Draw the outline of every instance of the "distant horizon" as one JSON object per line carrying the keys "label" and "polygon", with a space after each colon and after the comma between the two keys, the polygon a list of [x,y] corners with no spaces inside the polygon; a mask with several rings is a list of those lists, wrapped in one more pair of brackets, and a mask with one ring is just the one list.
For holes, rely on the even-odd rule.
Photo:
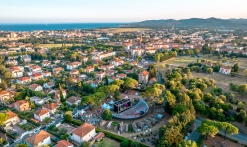
{"label": "distant horizon", "polygon": [[193,19],[208,19],[213,18],[225,20],[236,19],[247,19],[247,18],[224,18],[210,17],[206,18],[194,17],[190,17],[192,18],[176,19],[172,18],[164,19],[150,19],[138,21],[132,22],[109,22],[111,21],[107,22],[4,22],[0,22],[0,25],[10,25],[21,24],[19,25],[23,24],[25,25],[29,24],[32,25],[32,24],[36,25],[34,24],[40,24],[38,25],[43,24],[119,24],[124,23],[122,24],[131,23],[136,23],[144,21],[153,20],[178,20],[176,21],[180,20]]}
{"label": "distant horizon", "polygon": [[98,0],[51,0],[44,0],[40,1],[34,0],[0,0],[0,23],[40,23],[83,22],[102,22],[106,23],[113,22],[128,22],[138,22],[146,20],[156,20],[170,18],[177,20],[191,18],[208,18],[212,17],[225,19],[236,18],[246,18],[247,11],[246,7],[247,1],[243,0],[234,1],[230,0],[190,0],[179,0],[171,1],[157,0],[153,1],[147,0],[104,0],[106,1]]}

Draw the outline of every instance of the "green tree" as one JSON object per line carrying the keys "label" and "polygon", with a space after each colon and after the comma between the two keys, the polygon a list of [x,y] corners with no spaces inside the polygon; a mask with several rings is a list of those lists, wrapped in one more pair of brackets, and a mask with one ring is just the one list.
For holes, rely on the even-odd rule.
{"label": "green tree", "polygon": [[168,103],[171,107],[172,108],[175,106],[176,102],[176,98],[168,89],[165,93],[164,97],[167,101]]}
{"label": "green tree", "polygon": [[0,126],[3,126],[5,121],[8,119],[9,115],[5,113],[0,113]]}
{"label": "green tree", "polygon": [[235,65],[234,63],[234,66],[232,68],[233,72],[238,72],[239,70],[239,66],[237,62]]}
{"label": "green tree", "polygon": [[71,122],[72,122],[73,118],[72,116],[72,112],[71,111],[67,111],[66,113],[65,111],[64,117],[66,121]]}
{"label": "green tree", "polygon": [[135,79],[129,78],[125,78],[124,81],[123,86],[127,89],[131,89],[135,88],[138,83]]}
{"label": "green tree", "polygon": [[60,98],[60,102],[65,102],[65,99],[63,95],[63,90],[60,84],[59,84]]}
{"label": "green tree", "polygon": [[83,141],[83,142],[80,147],[90,147],[90,143],[86,141]]}
{"label": "green tree", "polygon": [[124,81],[119,79],[120,80],[115,80],[111,83],[119,86],[120,86],[124,84]]}
{"label": "green tree", "polygon": [[140,144],[138,142],[134,141],[133,141],[130,146],[131,147],[140,147]]}
{"label": "green tree", "polygon": [[244,75],[247,76],[247,70],[246,68],[243,72]]}
{"label": "green tree", "polygon": [[219,122],[219,126],[224,132],[225,133],[224,140],[226,139],[226,135],[227,133],[231,135],[236,134],[238,134],[238,128],[231,124],[226,122]]}
{"label": "green tree", "polygon": [[120,100],[121,99],[120,94],[118,89],[117,88],[114,92],[114,96],[115,100]]}
{"label": "green tree", "polygon": [[247,94],[247,84],[243,84],[245,85],[241,85],[238,87],[238,91],[242,96],[242,97]]}
{"label": "green tree", "polygon": [[183,139],[182,143],[179,144],[178,147],[198,147],[197,143],[193,141],[189,140],[188,141],[184,140]]}
{"label": "green tree", "polygon": [[5,141],[1,136],[0,139],[0,145],[3,145]]}
{"label": "green tree", "polygon": [[157,77],[157,70],[155,65],[154,64],[150,64],[148,68],[149,74],[149,79],[155,77]]}
{"label": "green tree", "polygon": [[105,85],[109,85],[109,83],[108,76],[106,76],[104,77]]}
{"label": "green tree", "polygon": [[206,135],[206,139],[207,141],[207,137],[209,134],[212,138],[213,137],[219,132],[218,128],[213,125],[209,125],[206,123],[202,123],[201,126],[200,126],[196,129],[198,133],[205,135]]}
{"label": "green tree", "polygon": [[130,146],[130,142],[128,140],[124,140],[120,143],[120,147],[129,147]]}
{"label": "green tree", "polygon": [[105,120],[111,120],[112,118],[112,114],[110,110],[111,109],[105,109],[102,114],[102,118]]}

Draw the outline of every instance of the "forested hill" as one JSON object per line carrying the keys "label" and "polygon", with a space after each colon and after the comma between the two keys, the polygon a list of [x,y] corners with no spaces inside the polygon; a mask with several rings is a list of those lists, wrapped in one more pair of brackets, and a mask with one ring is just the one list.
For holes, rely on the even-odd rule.
{"label": "forested hill", "polygon": [[209,28],[228,29],[247,29],[247,19],[226,19],[210,18],[206,19],[196,18],[189,18],[191,19],[186,19],[176,20],[172,19],[162,20],[148,20],[140,22],[127,24],[124,26],[129,27],[139,27],[156,28],[160,28],[179,27],[188,27]]}

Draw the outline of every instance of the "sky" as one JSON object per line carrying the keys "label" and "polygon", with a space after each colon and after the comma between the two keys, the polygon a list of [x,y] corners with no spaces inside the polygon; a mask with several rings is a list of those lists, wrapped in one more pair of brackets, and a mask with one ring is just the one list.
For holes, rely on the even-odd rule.
{"label": "sky", "polygon": [[76,22],[80,23],[105,22],[137,22],[146,20],[169,19],[205,18],[213,17],[226,19],[229,18],[247,18],[247,0],[0,0],[0,23],[71,23]]}

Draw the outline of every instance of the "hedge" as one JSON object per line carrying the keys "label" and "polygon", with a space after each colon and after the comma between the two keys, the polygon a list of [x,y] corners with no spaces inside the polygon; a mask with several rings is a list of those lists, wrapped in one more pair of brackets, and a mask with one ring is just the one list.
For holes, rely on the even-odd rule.
{"label": "hedge", "polygon": [[10,138],[15,139],[17,138],[11,134],[7,132],[2,128],[0,126],[0,130],[8,135]]}
{"label": "hedge", "polygon": [[[130,144],[134,141],[132,140],[131,140],[122,136],[117,135],[107,131],[101,129],[97,127],[96,128],[96,132],[103,132],[104,133],[106,137],[113,139],[119,142],[123,142],[121,141],[126,140],[130,142]],[[140,147],[149,147],[143,144],[139,143]]]}
{"label": "hedge", "polygon": [[30,120],[32,119],[28,117],[24,115],[23,115],[17,111],[15,110],[11,110],[18,114],[18,116],[22,119],[28,120],[26,121],[30,123],[31,123],[36,126],[40,126],[40,124],[35,122],[32,120]]}
{"label": "hedge", "polygon": [[197,141],[197,145],[200,146],[201,146],[205,138],[205,135],[201,135],[199,139]]}

